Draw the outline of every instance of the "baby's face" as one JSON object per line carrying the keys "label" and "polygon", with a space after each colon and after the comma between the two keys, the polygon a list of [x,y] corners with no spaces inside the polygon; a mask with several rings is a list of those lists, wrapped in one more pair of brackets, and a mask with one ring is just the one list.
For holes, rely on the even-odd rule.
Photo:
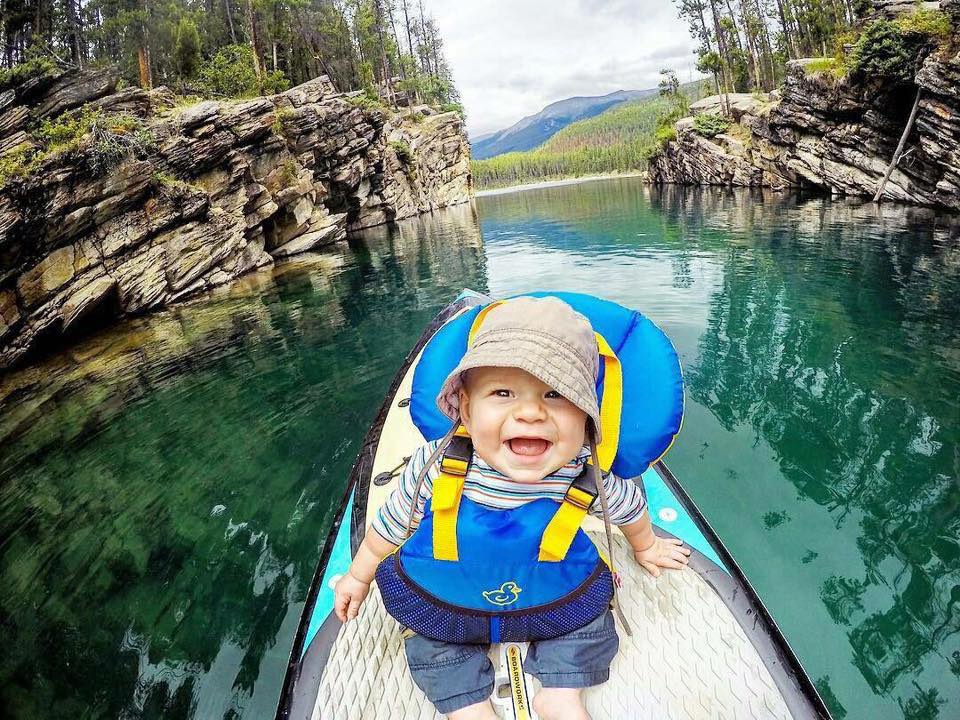
{"label": "baby's face", "polygon": [[496,470],[518,482],[536,482],[557,470],[574,458],[584,443],[587,416],[584,412],[534,376],[520,369],[484,367],[468,370],[460,397],[461,418],[473,441],[475,451]]}

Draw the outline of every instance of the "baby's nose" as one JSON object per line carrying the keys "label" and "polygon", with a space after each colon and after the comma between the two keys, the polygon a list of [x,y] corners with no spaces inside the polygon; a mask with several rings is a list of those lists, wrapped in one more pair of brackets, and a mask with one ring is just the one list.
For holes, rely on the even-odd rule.
{"label": "baby's nose", "polygon": [[537,400],[521,400],[517,405],[515,412],[515,416],[518,420],[531,421],[542,420],[545,416],[543,405]]}

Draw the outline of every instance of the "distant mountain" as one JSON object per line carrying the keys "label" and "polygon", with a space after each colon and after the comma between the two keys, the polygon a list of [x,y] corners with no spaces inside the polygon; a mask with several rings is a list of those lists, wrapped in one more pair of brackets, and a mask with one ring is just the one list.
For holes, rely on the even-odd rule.
{"label": "distant mountain", "polygon": [[552,103],[536,114],[526,117],[507,129],[479,136],[472,143],[472,155],[474,159],[484,159],[508,152],[529,150],[542,144],[557,132],[573,122],[598,115],[613,106],[631,100],[636,100],[656,93],[657,89],[633,91],[617,91],[604,96],[578,97],[569,98]]}
{"label": "distant mountain", "polygon": [[674,121],[686,113],[687,104],[712,93],[710,82],[698,80],[680,86],[681,93],[686,97],[686,102],[652,93],[640,99],[617,104],[598,115],[571,123],[535,149],[508,153],[481,160],[474,159],[471,164],[473,180],[477,189],[488,189],[547,180],[605,174],[637,172],[646,168],[649,158],[674,132]]}

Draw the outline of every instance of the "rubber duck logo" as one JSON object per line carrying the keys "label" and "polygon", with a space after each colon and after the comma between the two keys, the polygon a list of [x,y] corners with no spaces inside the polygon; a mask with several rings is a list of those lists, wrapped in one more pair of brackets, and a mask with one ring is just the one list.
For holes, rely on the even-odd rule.
{"label": "rubber duck logo", "polygon": [[483,591],[482,594],[487,601],[498,606],[505,606],[514,603],[518,599],[519,593],[523,590],[513,581],[505,581],[499,589],[488,591]]}

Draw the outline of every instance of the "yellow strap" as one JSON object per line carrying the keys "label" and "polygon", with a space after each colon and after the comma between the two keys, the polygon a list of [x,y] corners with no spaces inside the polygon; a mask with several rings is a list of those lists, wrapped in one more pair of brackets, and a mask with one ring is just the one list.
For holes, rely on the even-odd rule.
{"label": "yellow strap", "polygon": [[473,343],[474,338],[487,315],[493,309],[507,301],[500,300],[502,301],[495,301],[484,307],[478,314],[471,326],[468,336],[467,346],[470,347]]}
{"label": "yellow strap", "polygon": [[[469,463],[449,456],[445,453],[440,462],[441,472],[434,481],[431,505],[433,513],[433,553],[436,560],[458,561],[458,548],[456,530],[459,507]],[[470,437],[466,428],[461,423],[454,436]]]}
{"label": "yellow strap", "polygon": [[458,550],[456,530],[459,506],[465,480],[464,476],[459,476],[443,473],[434,480],[432,500],[433,520],[433,553],[436,560],[458,561]]}
{"label": "yellow strap", "polygon": [[587,513],[587,509],[564,500],[544,531],[541,541],[538,560],[545,562],[557,562],[564,558],[583,520]]}
{"label": "yellow strap", "polygon": [[597,449],[601,469],[604,474],[609,472],[618,450],[623,398],[623,380],[621,363],[613,350],[602,335],[595,333],[599,352],[604,362],[604,389],[600,409],[601,429],[601,442]]}
{"label": "yellow strap", "polygon": [[[602,441],[596,450],[603,474],[609,472],[618,449],[623,390],[622,367],[615,353],[602,335],[595,333],[599,352],[605,364],[604,389],[600,411]],[[561,505],[545,529],[540,543],[539,560],[547,562],[556,562],[564,558],[587,512],[591,497],[584,500],[582,491],[572,487],[567,492]]]}

